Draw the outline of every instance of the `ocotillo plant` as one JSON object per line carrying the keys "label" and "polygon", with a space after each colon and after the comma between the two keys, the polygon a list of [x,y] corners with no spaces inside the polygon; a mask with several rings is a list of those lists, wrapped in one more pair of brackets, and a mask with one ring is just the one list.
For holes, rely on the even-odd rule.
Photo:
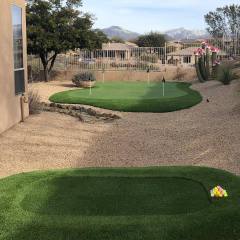
{"label": "ocotillo plant", "polygon": [[[202,42],[202,47],[197,49],[194,53],[195,55],[195,63],[197,75],[200,82],[204,82],[210,79],[211,75],[215,75],[217,66],[219,64],[216,64],[217,60],[217,52],[220,50],[216,48],[208,45],[204,42],[203,44]],[[209,62],[212,61],[212,63]]]}

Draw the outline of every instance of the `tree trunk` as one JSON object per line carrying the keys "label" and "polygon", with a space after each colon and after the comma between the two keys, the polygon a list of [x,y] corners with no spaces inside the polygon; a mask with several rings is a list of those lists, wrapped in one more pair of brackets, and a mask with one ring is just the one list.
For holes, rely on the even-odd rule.
{"label": "tree trunk", "polygon": [[57,56],[57,53],[56,53],[48,60],[48,64],[50,61],[50,66],[48,70],[48,73],[49,75],[52,70]]}
{"label": "tree trunk", "polygon": [[48,66],[47,57],[47,53],[41,52],[43,53],[38,54],[40,55],[40,57],[43,67],[44,72],[43,73],[44,81],[47,82],[48,82]]}
{"label": "tree trunk", "polygon": [[[44,71],[44,81],[47,82],[48,82],[49,78],[49,76],[53,68],[57,55],[57,53],[54,53],[54,55],[48,59],[48,53],[41,53],[40,56]],[[50,66],[48,66],[49,64],[50,62]]]}
{"label": "tree trunk", "polygon": [[47,65],[43,65],[44,71],[43,73],[44,77],[44,81],[47,82],[48,82],[48,79],[49,75]]}

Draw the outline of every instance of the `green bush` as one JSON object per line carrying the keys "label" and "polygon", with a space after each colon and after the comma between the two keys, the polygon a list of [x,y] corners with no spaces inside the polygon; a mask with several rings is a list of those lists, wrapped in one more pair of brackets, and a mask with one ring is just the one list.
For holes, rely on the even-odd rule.
{"label": "green bush", "polygon": [[228,85],[230,84],[232,80],[236,79],[236,75],[233,72],[231,67],[227,65],[222,65],[224,66],[219,67],[218,71],[217,76],[218,81],[222,82],[224,85]]}
{"label": "green bush", "polygon": [[72,81],[76,86],[80,86],[81,84],[81,82],[85,81],[89,81],[93,82],[96,81],[96,77],[95,77],[94,73],[90,72],[82,72],[77,74],[73,77]]}

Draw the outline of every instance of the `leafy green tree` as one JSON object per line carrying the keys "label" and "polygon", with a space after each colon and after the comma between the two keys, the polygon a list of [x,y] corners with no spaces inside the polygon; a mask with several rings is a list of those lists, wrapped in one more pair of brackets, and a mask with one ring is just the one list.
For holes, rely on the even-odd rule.
{"label": "leafy green tree", "polygon": [[[97,49],[101,49],[102,47],[102,43],[106,43],[109,41],[108,37],[100,30],[96,29],[94,30],[88,30],[79,32],[79,34],[80,35],[76,36],[77,43],[75,48],[92,50]],[[80,29],[84,29],[83,27]]]}
{"label": "leafy green tree", "polygon": [[101,46],[102,42],[107,41],[107,37],[98,30],[92,30],[93,22],[93,18],[91,14],[79,12],[78,8],[82,5],[82,0],[27,0],[27,25],[28,47],[28,53],[39,55],[44,69],[44,77],[45,81],[48,81],[48,77],[52,70],[57,56],[59,54],[71,50],[86,48],[97,48]]}
{"label": "leafy green tree", "polygon": [[238,5],[232,4],[234,5],[225,6],[221,8],[217,8],[215,11],[211,11],[207,14],[205,16],[205,20],[208,26],[207,30],[212,36],[216,37],[220,37],[224,35],[225,34],[235,34],[235,33],[240,31],[240,5]]}
{"label": "leafy green tree", "polygon": [[166,40],[166,38],[164,34],[162,34],[155,32],[149,32],[151,33],[139,36],[137,40],[136,39],[136,44],[140,47],[164,47]]}
{"label": "leafy green tree", "polygon": [[101,31],[102,30],[97,29],[92,32],[94,33],[91,39],[93,39],[93,45],[92,49],[101,49],[102,47],[102,43],[106,43],[109,42],[109,39],[106,34]]}

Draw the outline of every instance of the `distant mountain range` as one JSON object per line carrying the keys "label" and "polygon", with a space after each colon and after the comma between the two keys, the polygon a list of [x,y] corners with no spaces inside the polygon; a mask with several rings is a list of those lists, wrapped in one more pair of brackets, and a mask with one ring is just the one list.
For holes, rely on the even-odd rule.
{"label": "distant mountain range", "polygon": [[126,41],[130,40],[135,39],[139,36],[140,36],[140,34],[135,32],[130,31],[122,28],[118,26],[113,26],[108,28],[102,29],[101,30],[110,38],[117,37],[121,38]]}
{"label": "distant mountain range", "polygon": [[[188,30],[184,28],[176,28],[178,29],[174,29],[163,32],[165,34],[166,34],[168,39],[176,40],[191,39],[201,39],[205,38],[209,36],[207,32],[204,30]],[[124,29],[118,26],[112,26],[112,27],[101,29],[109,38],[117,37],[121,38],[126,41],[130,40],[135,39],[141,35],[141,34],[131,31]]]}
{"label": "distant mountain range", "polygon": [[184,28],[179,28],[175,29],[169,30],[165,32],[164,33],[174,40],[192,39],[203,39],[208,37],[210,35],[204,30],[188,30]]}

